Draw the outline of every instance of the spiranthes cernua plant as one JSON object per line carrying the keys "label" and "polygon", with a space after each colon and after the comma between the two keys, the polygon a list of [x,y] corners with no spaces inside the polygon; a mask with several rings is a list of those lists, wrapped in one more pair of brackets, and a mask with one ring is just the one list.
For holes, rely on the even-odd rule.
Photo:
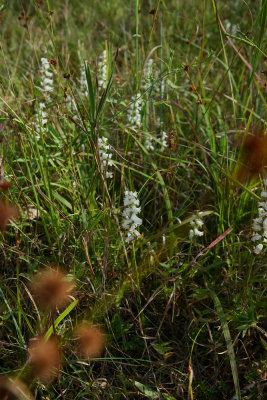
{"label": "spiranthes cernua plant", "polygon": [[2,200],[0,200],[0,232],[4,232],[8,223],[11,219],[17,218],[19,214],[18,209],[17,207],[8,203],[7,203]]}
{"label": "spiranthes cernua plant", "polygon": [[34,376],[39,378],[43,381],[50,381],[59,371],[61,367],[61,350],[59,342],[57,337],[53,336],[46,340],[45,337],[37,336],[29,340],[28,353],[29,357],[28,361],[32,369]]}
{"label": "spiranthes cernua plant", "polygon": [[105,346],[105,335],[103,331],[99,326],[93,325],[89,323],[83,322],[76,327],[74,334],[77,341],[77,350],[80,357],[87,358],[92,358],[99,357],[103,351]]}
{"label": "spiranthes cernua plant", "polygon": [[1,376],[0,379],[0,399],[3,400],[34,400],[34,398],[32,394],[24,383],[17,378],[10,376]]}
{"label": "spiranthes cernua plant", "polygon": [[67,274],[57,267],[51,267],[45,269],[39,273],[33,278],[32,283],[32,291],[36,302],[42,310],[47,311],[54,311],[62,308],[71,300],[70,296],[74,294],[75,285],[73,281],[68,278]]}

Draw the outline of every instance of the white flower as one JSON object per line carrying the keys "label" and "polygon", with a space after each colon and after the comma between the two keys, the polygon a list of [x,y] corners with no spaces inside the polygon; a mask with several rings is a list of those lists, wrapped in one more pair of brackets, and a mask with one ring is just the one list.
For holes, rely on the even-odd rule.
{"label": "white flower", "polygon": [[262,250],[263,248],[263,244],[259,243],[261,244],[257,244],[259,245],[255,246],[254,251],[255,254],[259,254]]}
{"label": "white flower", "polygon": [[140,235],[140,234],[137,230],[137,229],[142,223],[142,219],[138,217],[138,215],[141,211],[141,207],[138,207],[140,203],[138,199],[137,198],[137,192],[127,191],[125,191],[124,204],[125,208],[123,212],[123,216],[124,218],[122,224],[122,226],[125,230],[127,235],[126,242],[128,243],[134,239],[136,237],[137,239]]}
{"label": "white flower", "polygon": [[189,232],[189,238],[192,239],[196,236],[200,237],[204,235],[204,234],[205,233],[197,228],[201,228],[204,224],[204,223],[200,217],[200,216],[202,213],[200,212],[196,215],[191,216],[194,218],[190,221],[190,224],[192,227]]}
{"label": "white flower", "polygon": [[153,63],[154,63],[153,59],[149,59],[145,65],[143,71],[143,75],[142,86],[145,90],[149,89],[153,81]]}
{"label": "white flower", "polygon": [[[49,101],[50,96],[49,95],[50,93],[53,89],[53,72],[51,68],[50,64],[47,59],[47,58],[42,57],[40,61],[41,61],[41,65],[40,69],[42,74],[42,79],[41,84],[42,88],[46,93],[46,97]],[[36,135],[36,139],[39,140],[40,138],[41,131],[44,130],[48,121],[47,117],[49,116],[45,110],[46,109],[46,105],[44,102],[40,102],[38,108],[37,114],[36,115],[36,119],[35,128],[38,134]]]}
{"label": "white flower", "polygon": [[46,107],[45,103],[41,102],[39,105],[38,111],[36,115],[35,131],[36,130],[38,134],[37,136],[36,134],[36,139],[39,140],[40,138],[41,129],[42,130],[44,130],[46,125],[48,121],[47,117],[48,115],[46,111],[44,111],[45,107]]}
{"label": "white flower", "polygon": [[162,151],[166,148],[168,147],[168,143],[167,138],[168,140],[168,134],[164,131],[163,130],[162,135],[160,139],[161,143],[161,149]]}
{"label": "white flower", "polygon": [[51,67],[49,62],[48,62],[47,58],[41,58],[41,67],[40,67],[42,74],[42,87],[45,92],[51,92],[53,89],[53,71],[51,71]]}
{"label": "white flower", "polygon": [[[84,64],[80,66],[80,84],[81,94],[86,97],[88,96],[88,91],[87,80],[86,75],[85,66]],[[85,64],[87,64],[87,61],[85,61]]]}
{"label": "white flower", "polygon": [[76,104],[72,96],[68,94],[66,98],[66,107],[69,112],[74,113],[77,111],[76,106]]}
{"label": "white flower", "polygon": [[141,127],[141,119],[142,101],[140,95],[140,93],[136,95],[138,96],[133,96],[131,99],[131,103],[127,112],[130,125],[132,128],[137,129]]}
{"label": "white flower", "polygon": [[102,54],[99,58],[98,67],[98,83],[100,88],[105,88],[107,83],[107,53],[105,49]]}
{"label": "white flower", "polygon": [[[256,217],[253,221],[253,230],[252,241],[255,243],[254,249],[254,253],[257,255],[260,254],[263,249],[263,245],[262,242],[267,244],[267,200],[265,201],[260,201],[258,204],[258,211],[259,217]],[[267,196],[267,193],[266,188],[267,184],[267,180],[265,180],[264,183],[265,187],[263,191],[261,192],[261,196],[264,200]]]}
{"label": "white flower", "polygon": [[101,163],[101,171],[106,174],[105,175],[106,178],[112,178],[114,174],[107,170],[109,166],[113,166],[113,162],[111,159],[113,154],[107,151],[110,151],[110,146],[108,143],[108,142],[107,138],[103,137],[98,139],[99,155]]}
{"label": "white flower", "polygon": [[261,240],[262,236],[259,234],[257,234],[255,233],[252,238],[252,241],[257,241]]}
{"label": "white flower", "polygon": [[155,150],[155,149],[154,145],[152,141],[152,137],[151,136],[147,134],[145,141],[145,147],[148,151],[152,150],[151,151]]}
{"label": "white flower", "polygon": [[225,28],[227,32],[235,36],[236,35],[238,30],[240,30],[239,26],[235,24],[231,24],[231,22],[230,21],[226,21]]}

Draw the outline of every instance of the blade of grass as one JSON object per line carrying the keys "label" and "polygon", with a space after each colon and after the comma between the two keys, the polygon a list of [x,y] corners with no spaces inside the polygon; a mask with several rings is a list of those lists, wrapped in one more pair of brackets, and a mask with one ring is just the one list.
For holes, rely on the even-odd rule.
{"label": "blade of grass", "polygon": [[223,309],[222,305],[218,297],[213,290],[212,290],[207,286],[219,317],[223,331],[223,333],[225,340],[227,348],[228,356],[229,356],[232,373],[235,389],[237,400],[241,400],[241,394],[240,390],[238,372],[236,362],[235,354],[229,328],[227,322]]}

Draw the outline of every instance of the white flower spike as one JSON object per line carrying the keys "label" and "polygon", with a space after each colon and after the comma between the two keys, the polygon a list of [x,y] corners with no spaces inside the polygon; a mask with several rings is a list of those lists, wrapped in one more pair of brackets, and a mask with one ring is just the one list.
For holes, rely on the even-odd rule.
{"label": "white flower spike", "polygon": [[254,244],[254,248],[253,250],[256,255],[258,255],[263,251],[264,247],[263,243],[267,243],[267,190],[266,192],[267,186],[267,180],[265,180],[264,183],[264,189],[261,193],[262,200],[264,200],[258,203],[258,212],[259,216],[254,219],[253,222],[253,231],[252,240]]}
{"label": "white flower spike", "polygon": [[140,203],[137,197],[137,192],[127,191],[125,191],[124,204],[125,208],[123,212],[123,216],[124,218],[122,223],[122,227],[125,229],[127,236],[126,241],[127,243],[131,242],[134,238],[136,238],[140,237],[140,234],[137,229],[142,223],[142,219],[138,217],[138,215],[141,211],[141,207],[138,207]]}

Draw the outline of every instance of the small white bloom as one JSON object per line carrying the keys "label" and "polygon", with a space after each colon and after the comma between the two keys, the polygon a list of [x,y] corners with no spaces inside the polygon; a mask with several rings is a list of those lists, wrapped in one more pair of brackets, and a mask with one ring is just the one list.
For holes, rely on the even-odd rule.
{"label": "small white bloom", "polygon": [[204,235],[204,232],[202,231],[200,231],[196,228],[194,228],[194,235],[199,236],[200,236],[200,237]]}
{"label": "small white bloom", "polygon": [[[259,217],[256,217],[253,221],[253,230],[252,241],[254,242],[258,242],[254,248],[254,253],[258,255],[259,254],[260,254],[263,249],[263,244],[261,243],[267,243],[267,201],[260,201],[258,204],[258,209]],[[264,180],[265,189],[260,193],[263,200],[267,197],[266,185],[267,187],[267,180]]]}
{"label": "small white bloom", "polygon": [[168,147],[168,134],[164,131],[162,132],[161,141],[161,145],[162,149],[161,149],[162,151],[166,148]]}
{"label": "small white bloom", "polygon": [[135,206],[139,206],[140,202],[137,198],[137,192],[127,191],[125,191],[124,196],[125,194],[124,201],[124,206],[126,207],[123,212],[123,216],[124,218],[122,224],[123,230],[124,228],[127,234],[126,242],[128,243],[134,239],[136,237],[137,239],[140,235],[140,234],[137,230],[137,229],[142,223],[142,219],[138,217],[137,213],[138,214],[140,213],[141,209],[140,207]]}
{"label": "small white bloom", "polygon": [[262,236],[259,234],[255,234],[254,236],[253,234],[252,241],[257,241],[261,240]]}
{"label": "small white bloom", "polygon": [[137,129],[141,127],[141,119],[142,101],[140,95],[140,93],[138,93],[137,96],[135,96],[131,98],[131,103],[127,112],[129,122],[131,127],[135,129]]}
{"label": "small white bloom", "polygon": [[86,97],[88,96],[88,90],[86,74],[85,66],[87,64],[87,61],[85,61],[85,65],[83,64],[80,67],[80,86],[81,94]]}
{"label": "small white bloom", "polygon": [[42,87],[45,92],[51,92],[53,89],[53,72],[51,71],[51,67],[47,59],[48,58],[41,58],[41,67],[40,67],[42,75]]}
{"label": "small white bloom", "polygon": [[101,166],[101,171],[106,174],[105,175],[106,178],[111,178],[113,177],[113,173],[107,170],[108,166],[113,166],[112,155],[112,153],[107,151],[110,151],[110,145],[108,145],[108,143],[107,138],[103,137],[102,138],[98,138],[99,156],[100,156]]}
{"label": "small white bloom", "polygon": [[102,54],[99,58],[98,67],[98,83],[100,88],[105,88],[107,83],[107,53],[105,49]]}
{"label": "small white bloom", "polygon": [[150,151],[154,151],[155,149],[154,145],[152,141],[152,137],[149,135],[147,135],[145,141],[145,147],[148,151],[152,150]]}
{"label": "small white bloom", "polygon": [[196,236],[200,237],[204,235],[204,232],[198,229],[201,228],[204,224],[204,223],[200,217],[200,216],[202,213],[200,212],[196,215],[191,216],[194,218],[190,221],[190,224],[192,227],[189,232],[189,238],[192,239]]}
{"label": "small white bloom", "polygon": [[254,253],[258,255],[262,250],[263,249],[263,245],[261,243],[259,244],[256,246],[255,245],[254,252]]}
{"label": "small white bloom", "polygon": [[153,59],[149,59],[145,65],[144,67],[143,74],[142,86],[145,90],[149,89],[151,85],[153,82],[154,77],[153,74],[153,63],[154,63]]}
{"label": "small white bloom", "polygon": [[40,104],[39,102],[39,107],[36,116],[35,129],[38,134],[36,135],[36,139],[39,140],[40,138],[41,131],[43,131],[48,121],[48,115],[46,111],[44,111],[46,106],[45,103],[41,102]]}

